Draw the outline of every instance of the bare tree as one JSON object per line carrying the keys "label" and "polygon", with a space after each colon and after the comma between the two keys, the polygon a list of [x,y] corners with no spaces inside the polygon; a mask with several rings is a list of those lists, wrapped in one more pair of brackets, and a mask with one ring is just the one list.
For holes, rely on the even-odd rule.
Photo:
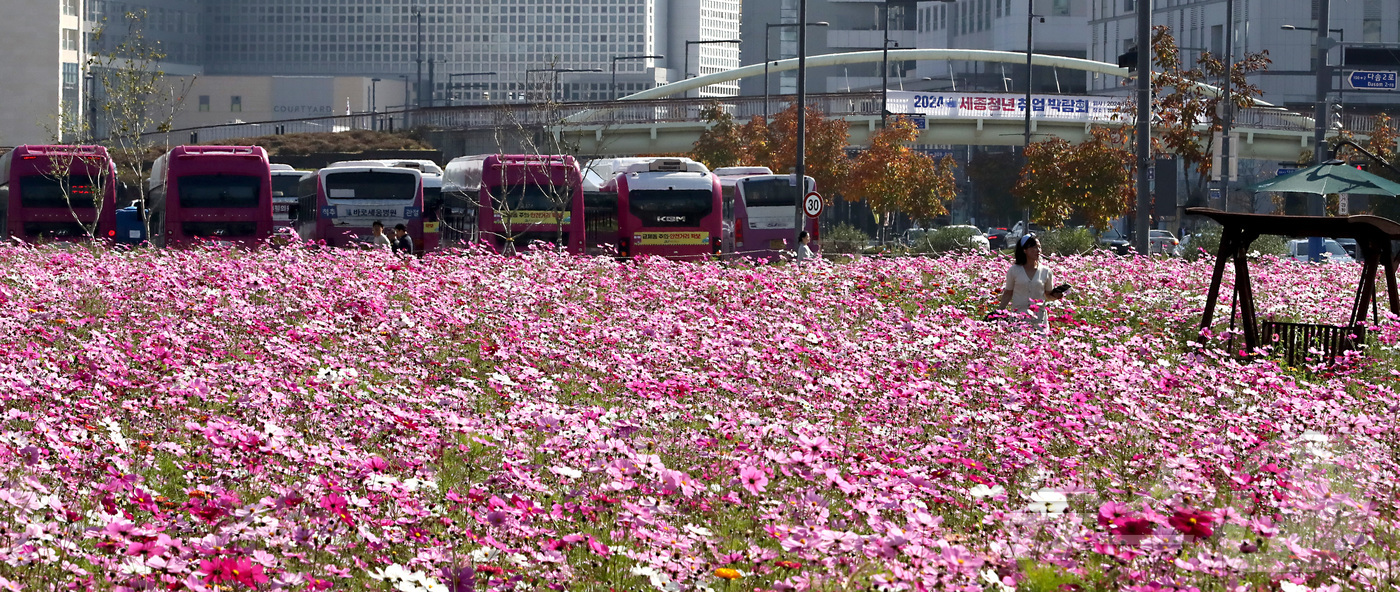
{"label": "bare tree", "polygon": [[[579,133],[569,133],[568,127],[582,127],[587,124],[571,123],[566,119],[575,111],[556,96],[554,77],[538,76],[540,80],[528,81],[525,96],[534,100],[526,104],[505,104],[497,108],[493,136],[498,157],[513,153],[548,156],[573,156],[580,168],[578,176],[562,184],[551,183],[493,188],[488,190],[505,193],[501,195],[490,194],[491,207],[500,226],[500,231],[488,230],[490,221],[477,220],[478,233],[501,240],[505,253],[513,253],[517,243],[530,234],[553,227],[553,243],[565,249],[566,222],[572,221],[575,189],[582,182],[582,169],[594,155],[580,155]],[[529,176],[547,176],[550,165],[546,160],[525,165]],[[466,196],[467,206],[478,210],[484,205],[474,196]],[[450,228],[453,232],[465,235],[470,234],[463,229]]]}
{"label": "bare tree", "polygon": [[[105,23],[95,31],[92,43],[93,51],[88,57],[87,68],[93,78],[88,98],[96,115],[95,128],[82,135],[106,146],[116,164],[118,181],[137,188],[137,205],[144,212],[147,205],[148,186],[145,181],[149,171],[148,158],[157,146],[155,138],[162,138],[168,147],[168,135],[174,119],[195,81],[195,77],[175,79],[169,82],[161,64],[167,55],[157,43],[148,41],[144,36],[145,10],[123,14],[125,34],[107,49],[110,23]],[[147,218],[146,236],[151,236]]]}

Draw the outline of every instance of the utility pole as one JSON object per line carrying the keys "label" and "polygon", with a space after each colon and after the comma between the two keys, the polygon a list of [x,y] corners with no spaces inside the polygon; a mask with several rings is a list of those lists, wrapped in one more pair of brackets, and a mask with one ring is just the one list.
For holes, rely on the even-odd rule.
{"label": "utility pole", "polygon": [[1150,222],[1151,196],[1149,184],[1151,117],[1151,81],[1152,29],[1151,22],[1152,0],[1136,0],[1137,20],[1137,115],[1136,136],[1137,196],[1136,233],[1133,243],[1139,254],[1146,256],[1150,253]]}
{"label": "utility pole", "polygon": [[[806,117],[806,52],[807,26],[798,26],[797,116],[796,149],[794,173],[796,180],[794,207],[795,211],[795,220],[792,247],[796,254],[801,248],[800,237],[806,225],[803,203],[805,196],[805,149],[806,135],[805,131]],[[807,23],[807,0],[799,0],[799,11],[797,22],[803,24]]]}
{"label": "utility pole", "polygon": [[1224,105],[1222,115],[1221,164],[1222,168],[1220,172],[1221,182],[1222,210],[1229,211],[1229,184],[1232,179],[1231,148],[1231,132],[1233,109],[1233,102],[1231,92],[1232,85],[1233,49],[1233,26],[1234,0],[1226,0],[1226,11],[1224,49],[1225,78],[1223,82],[1223,97]]}

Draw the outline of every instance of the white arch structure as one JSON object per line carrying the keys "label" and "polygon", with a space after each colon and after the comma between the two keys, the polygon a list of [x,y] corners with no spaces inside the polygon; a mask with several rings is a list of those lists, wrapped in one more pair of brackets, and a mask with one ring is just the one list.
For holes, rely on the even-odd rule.
{"label": "white arch structure", "polygon": [[[975,61],[1020,64],[1025,63],[1025,53],[988,50],[956,49],[901,49],[888,51],[890,61]],[[764,64],[760,63],[674,82],[622,97],[616,100],[640,100],[661,98],[719,83],[732,81],[764,74]],[[1106,62],[1045,54],[1031,54],[1032,66],[1046,66],[1128,78],[1131,74],[1127,69]],[[877,50],[811,56],[807,58],[807,67],[811,68],[885,61],[884,52]],[[774,73],[798,69],[798,57],[771,61],[767,72]],[[1210,85],[1200,84],[1200,89],[1217,96],[1222,90]],[[1274,105],[1261,101],[1256,101],[1257,106],[1270,107]]]}
{"label": "white arch structure", "polygon": [[[1025,53],[987,50],[955,49],[893,49],[888,52],[890,61],[974,61],[1025,64]],[[635,100],[660,98],[718,83],[764,74],[764,64],[759,63],[679,81],[629,95],[618,100]],[[1032,65],[1063,68],[1122,77],[1130,76],[1129,70],[1105,62],[1044,54],[1032,54]],[[876,50],[808,56],[807,68],[878,62],[884,61],[884,52]],[[798,69],[798,57],[771,61],[768,72],[774,73]]]}
{"label": "white arch structure", "polygon": [[[606,130],[588,124],[596,115],[595,110],[585,110],[564,118],[561,125],[551,126],[553,134],[590,131],[589,138],[579,137],[591,149],[602,150],[603,134],[631,136],[641,133],[646,136],[626,145],[613,147],[612,151],[633,153],[685,150],[685,141],[657,142],[661,131],[688,136],[695,136],[707,126],[702,122],[650,124],[623,124]],[[1305,115],[1281,113],[1282,118],[1297,122],[1298,130],[1255,130],[1237,127],[1245,139],[1241,157],[1293,159],[1299,151],[1311,145],[1313,119]],[[964,121],[940,120],[936,130],[933,125],[920,136],[932,143],[958,144],[965,143],[1019,145],[1019,134],[1005,133],[1012,128],[1020,129],[1023,124],[1016,120],[978,120]],[[889,59],[900,61],[978,61],[996,63],[1025,64],[1026,54],[1017,52],[964,49],[900,49],[888,51]],[[764,74],[764,63],[758,63],[667,84],[619,98],[618,102],[662,98],[711,85]],[[1131,76],[1127,69],[1106,62],[1045,54],[1032,54],[1031,61],[1034,66],[1062,68],[1119,77]],[[811,56],[807,58],[807,68],[882,62],[885,58],[883,51],[871,50]],[[1033,119],[1032,130],[1043,128],[1072,141],[1086,137],[1089,128],[1086,124]],[[852,142],[858,144],[875,131],[876,117],[853,129]],[[768,73],[798,69],[798,58],[769,61]],[[1223,91],[1211,85],[1197,84],[1204,93],[1218,96]],[[1256,107],[1270,108],[1276,106],[1257,100]]]}

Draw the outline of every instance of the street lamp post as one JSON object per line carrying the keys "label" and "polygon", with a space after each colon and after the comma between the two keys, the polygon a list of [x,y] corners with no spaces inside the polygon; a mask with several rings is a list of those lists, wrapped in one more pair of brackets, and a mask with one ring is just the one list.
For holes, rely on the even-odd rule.
{"label": "street lamp post", "polygon": [[629,56],[612,56],[611,71],[611,82],[610,86],[611,92],[611,98],[615,101],[618,97],[618,92],[616,82],[616,67],[617,61],[622,60],[662,59],[664,59],[665,55],[631,55]]}
{"label": "street lamp post", "polygon": [[447,99],[448,101],[448,106],[453,106],[454,93],[453,92],[457,85],[454,81],[455,77],[476,76],[493,76],[497,75],[497,72],[492,71],[490,72],[479,72],[457,73],[449,74],[448,93]]}
{"label": "street lamp post", "polygon": [[[423,64],[423,10],[415,5],[412,9],[413,16],[416,21],[417,33],[417,54],[416,58],[417,70],[416,83],[417,89],[416,106],[421,109],[423,106],[423,74],[422,70]],[[407,103],[407,97],[404,102]]]}
{"label": "street lamp post", "polygon": [[377,99],[377,83],[381,81],[381,79],[376,77],[371,79],[370,100],[370,110],[372,123],[371,128],[378,132]]}
{"label": "street lamp post", "polygon": [[[768,23],[765,30],[764,87],[765,92],[764,115],[765,123],[769,118],[769,67],[771,62],[769,53],[770,39],[769,34],[773,28],[792,27],[797,27],[799,23]],[[807,26],[829,26],[829,22],[821,21],[822,22],[807,23]],[[800,45],[805,44],[805,26],[799,36]],[[799,59],[800,63],[805,64],[805,61]]]}
{"label": "street lamp post", "polygon": [[[1025,101],[1024,134],[1024,146],[1023,150],[1028,149],[1031,142],[1031,127],[1033,80],[1033,69],[1032,65],[1033,51],[1033,26],[1036,18],[1040,18],[1041,22],[1044,22],[1044,17],[1035,14],[1033,10],[1033,0],[1028,0],[1027,23],[1027,42],[1026,59],[1027,75]],[[1030,222],[1028,218],[1026,222],[1028,228]]]}
{"label": "street lamp post", "polygon": [[558,97],[558,77],[560,73],[595,72],[602,72],[602,69],[594,68],[586,68],[582,69],[570,68],[538,68],[526,70],[528,81],[528,74],[535,72],[553,72],[551,87],[552,100],[557,101]]}
{"label": "street lamp post", "polygon": [[[703,40],[697,41],[685,40],[685,50],[684,54],[685,60],[683,66],[683,79],[690,79],[689,70],[689,49],[691,45],[697,45],[723,43],[730,43],[737,44],[741,43],[741,39],[721,39],[717,40]],[[700,69],[697,63],[697,76]],[[697,88],[697,96],[699,94]]]}
{"label": "street lamp post", "polygon": [[[888,63],[888,58],[890,41],[889,36],[889,5],[891,0],[885,0],[885,8],[882,21],[883,38],[882,51],[882,93],[881,124],[883,128],[887,124],[888,108],[888,76],[889,72]],[[903,3],[916,4],[920,1],[935,1],[947,3],[955,2],[957,0],[895,0]]]}
{"label": "street lamp post", "polygon": [[[409,86],[408,75],[404,74],[399,76],[403,82],[403,103],[402,103],[404,114],[403,128],[408,129],[407,112],[409,108]],[[392,131],[393,121],[391,115],[389,118],[390,131]]]}

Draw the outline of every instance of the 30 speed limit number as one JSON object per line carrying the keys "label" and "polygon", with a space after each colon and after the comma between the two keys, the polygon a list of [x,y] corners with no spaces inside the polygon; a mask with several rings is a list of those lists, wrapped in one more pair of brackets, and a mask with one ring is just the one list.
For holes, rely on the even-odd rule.
{"label": "30 speed limit number", "polygon": [[823,209],[823,200],[819,193],[815,192],[806,193],[803,204],[804,211],[807,216],[815,218],[819,216]]}

